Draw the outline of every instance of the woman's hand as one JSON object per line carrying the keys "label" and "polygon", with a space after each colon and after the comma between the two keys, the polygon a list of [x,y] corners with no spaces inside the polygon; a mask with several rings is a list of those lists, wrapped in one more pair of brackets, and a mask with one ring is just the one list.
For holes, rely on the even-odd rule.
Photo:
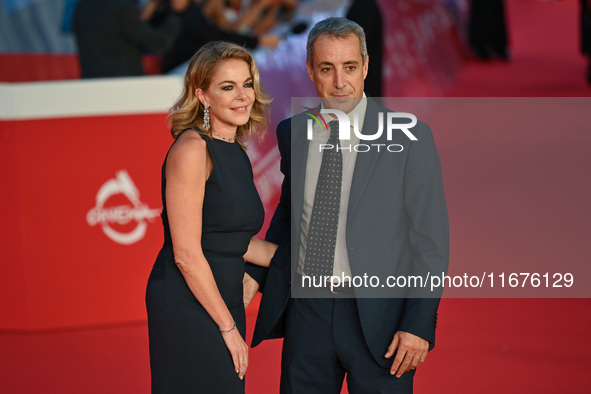
{"label": "woman's hand", "polygon": [[228,332],[220,332],[223,338],[227,347],[231,354],[234,364],[235,370],[241,380],[244,378],[249,363],[248,356],[248,347],[241,335],[236,327],[235,327]]}

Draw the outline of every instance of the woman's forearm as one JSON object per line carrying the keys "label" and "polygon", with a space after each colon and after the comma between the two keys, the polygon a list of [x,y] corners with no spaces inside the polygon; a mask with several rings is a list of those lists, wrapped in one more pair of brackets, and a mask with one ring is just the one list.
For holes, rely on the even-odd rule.
{"label": "woman's forearm", "polygon": [[189,288],[197,300],[207,312],[218,326],[220,330],[231,330],[235,322],[224,301],[219,291],[209,264],[203,255],[198,251],[191,253],[194,257],[189,257],[189,254],[175,251],[175,262],[179,268]]}

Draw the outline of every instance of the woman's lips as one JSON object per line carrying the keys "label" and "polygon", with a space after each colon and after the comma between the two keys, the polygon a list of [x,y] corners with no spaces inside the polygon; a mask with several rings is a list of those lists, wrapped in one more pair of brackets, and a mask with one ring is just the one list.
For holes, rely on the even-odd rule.
{"label": "woman's lips", "polygon": [[232,108],[232,110],[239,114],[243,114],[247,112],[248,106],[241,106],[243,107],[238,107]]}

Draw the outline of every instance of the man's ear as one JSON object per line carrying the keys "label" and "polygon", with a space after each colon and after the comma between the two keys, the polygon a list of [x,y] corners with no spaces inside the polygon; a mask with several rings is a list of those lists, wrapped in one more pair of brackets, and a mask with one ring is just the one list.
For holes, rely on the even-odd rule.
{"label": "man's ear", "polygon": [[367,76],[368,72],[369,60],[369,55],[367,55],[363,66],[363,75],[364,81]]}
{"label": "man's ear", "polygon": [[306,60],[306,65],[308,74],[311,81],[314,82],[314,76],[313,72],[312,65],[311,66],[308,60]]}

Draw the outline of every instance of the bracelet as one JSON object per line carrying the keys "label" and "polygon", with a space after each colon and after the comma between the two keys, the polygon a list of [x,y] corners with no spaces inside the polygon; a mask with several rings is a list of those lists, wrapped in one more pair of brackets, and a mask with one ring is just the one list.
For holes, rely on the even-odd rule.
{"label": "bracelet", "polygon": [[232,331],[236,328],[236,323],[234,323],[234,324],[230,329],[226,330],[224,330],[220,328],[219,331],[222,333],[228,333]]}

